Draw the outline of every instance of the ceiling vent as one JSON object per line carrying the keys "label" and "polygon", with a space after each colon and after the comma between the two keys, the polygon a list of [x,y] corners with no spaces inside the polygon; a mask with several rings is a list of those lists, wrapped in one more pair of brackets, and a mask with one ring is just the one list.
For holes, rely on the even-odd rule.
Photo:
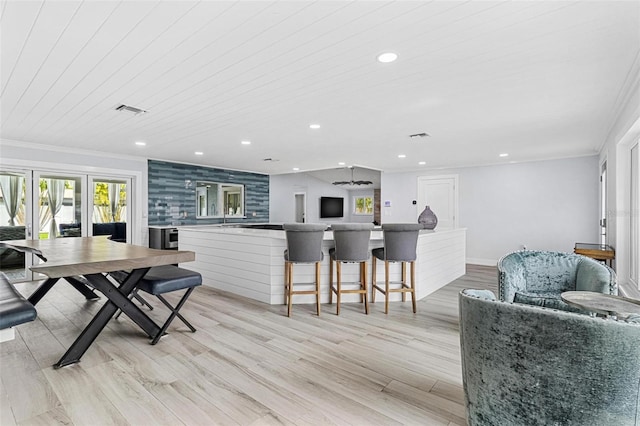
{"label": "ceiling vent", "polygon": [[141,109],[123,104],[114,109],[120,111],[126,111],[134,113],[135,115],[142,114],[146,113],[148,111]]}
{"label": "ceiling vent", "polygon": [[429,135],[429,134],[422,132],[424,133],[418,133],[409,135],[410,138],[419,138],[428,137]]}

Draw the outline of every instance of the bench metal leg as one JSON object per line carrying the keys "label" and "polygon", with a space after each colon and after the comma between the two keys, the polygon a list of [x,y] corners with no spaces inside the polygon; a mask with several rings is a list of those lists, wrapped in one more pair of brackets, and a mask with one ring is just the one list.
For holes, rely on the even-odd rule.
{"label": "bench metal leg", "polygon": [[148,301],[141,296],[140,295],[138,291],[138,289],[136,289],[133,294],[133,298],[137,300],[141,305],[146,306],[149,310],[153,310],[154,309],[153,306],[150,305]]}
{"label": "bench metal leg", "polygon": [[[143,306],[147,306],[149,310],[154,310],[153,306],[151,306],[148,301],[141,296],[140,296],[137,287],[128,297],[130,300],[135,299],[139,301]],[[117,314],[113,318],[118,319],[122,313],[122,311],[118,310]]]}
{"label": "bench metal leg", "polygon": [[190,287],[186,292],[181,299],[175,308],[168,303],[169,302],[159,294],[155,296],[168,308],[172,311],[171,315],[168,318],[158,333],[153,339],[151,343],[154,346],[164,334],[171,323],[176,316],[193,332],[197,331],[179,312],[179,311],[195,288],[196,287]]}

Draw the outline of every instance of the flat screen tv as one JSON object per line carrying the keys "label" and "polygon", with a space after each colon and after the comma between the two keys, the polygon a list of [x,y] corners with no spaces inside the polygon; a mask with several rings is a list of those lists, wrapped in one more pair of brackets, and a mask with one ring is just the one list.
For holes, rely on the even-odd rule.
{"label": "flat screen tv", "polygon": [[320,218],[334,218],[343,217],[344,199],[339,197],[320,197]]}

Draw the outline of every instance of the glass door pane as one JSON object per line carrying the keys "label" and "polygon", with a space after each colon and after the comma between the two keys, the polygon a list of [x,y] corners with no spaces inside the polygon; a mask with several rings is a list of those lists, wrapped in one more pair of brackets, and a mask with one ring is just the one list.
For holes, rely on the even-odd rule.
{"label": "glass door pane", "polygon": [[63,237],[82,237],[82,177],[46,175],[42,174],[38,176],[37,198],[38,202],[37,209],[37,225],[38,233],[34,235],[34,239],[49,239]]}
{"label": "glass door pane", "polygon": [[126,242],[130,241],[130,230],[127,225],[130,221],[128,217],[129,213],[128,204],[130,183],[130,179],[108,179],[93,177],[91,183],[93,193],[92,226],[92,235],[96,236],[101,235],[108,235],[111,240],[119,242]]}
{"label": "glass door pane", "polygon": [[[4,171],[0,171],[0,240],[21,240],[27,238],[26,217],[27,213],[26,204],[27,197],[26,192],[26,181],[24,173],[17,173]],[[0,248],[0,270],[7,275],[10,280],[23,280],[27,279],[27,273],[25,259],[25,254],[11,249]]]}

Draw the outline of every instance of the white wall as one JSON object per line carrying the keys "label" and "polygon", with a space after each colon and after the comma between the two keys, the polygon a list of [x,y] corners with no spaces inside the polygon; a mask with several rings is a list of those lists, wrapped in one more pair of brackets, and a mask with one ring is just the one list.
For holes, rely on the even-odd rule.
{"label": "white wall", "polygon": [[31,169],[62,173],[94,174],[103,177],[115,176],[132,178],[134,190],[134,196],[132,208],[133,225],[132,242],[139,245],[147,245],[148,240],[147,171],[147,159],[140,157],[122,156],[117,154],[109,155],[102,153],[98,155],[92,151],[75,150],[32,144],[10,140],[0,139],[0,169]]}
{"label": "white wall", "polygon": [[[524,244],[529,249],[554,250],[572,252],[575,242],[598,242],[598,160],[596,156],[569,159],[421,172],[403,173],[383,173],[381,195],[382,223],[401,222],[416,222],[421,209],[411,202],[417,199],[417,180],[419,176],[459,174],[459,226],[467,229],[467,259],[469,263],[494,264],[502,255],[522,248]],[[385,207],[385,202],[391,202],[391,207]]]}
{"label": "white wall", "polygon": [[[348,191],[345,187],[333,185],[304,173],[292,173],[294,174],[274,175],[270,176],[270,209],[269,213],[270,221],[276,223],[282,223],[293,222],[295,217],[295,202],[294,193],[306,193],[306,222],[311,223],[373,222],[373,215],[352,215],[353,207],[353,196],[373,196],[373,189]],[[321,219],[319,216],[320,196],[339,197],[344,197],[344,218]]]}

